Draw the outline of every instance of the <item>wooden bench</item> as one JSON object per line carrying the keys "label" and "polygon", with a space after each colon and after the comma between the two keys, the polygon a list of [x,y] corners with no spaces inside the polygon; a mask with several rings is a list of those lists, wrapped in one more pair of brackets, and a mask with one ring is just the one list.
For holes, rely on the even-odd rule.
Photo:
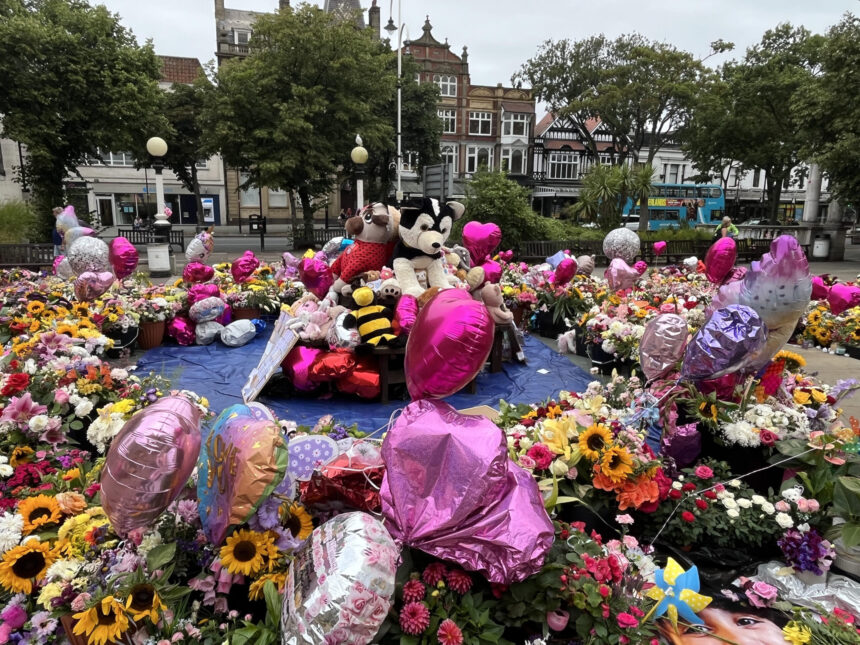
{"label": "wooden bench", "polygon": [[35,270],[51,269],[54,261],[54,246],[50,244],[0,244],[0,269],[7,268],[23,268]]}
{"label": "wooden bench", "polygon": [[308,237],[303,226],[292,228],[292,242],[290,246],[295,249],[310,247],[323,247],[330,239],[337,237],[349,237],[344,228],[322,228],[324,229],[313,228],[310,240]]}
{"label": "wooden bench", "polygon": [[[117,236],[124,237],[132,244],[137,246],[158,243],[162,243],[162,236],[150,229],[127,229],[119,228],[117,231]],[[185,234],[183,230],[179,229],[170,229],[168,237],[168,244],[171,246],[177,246],[180,253],[185,251]]]}

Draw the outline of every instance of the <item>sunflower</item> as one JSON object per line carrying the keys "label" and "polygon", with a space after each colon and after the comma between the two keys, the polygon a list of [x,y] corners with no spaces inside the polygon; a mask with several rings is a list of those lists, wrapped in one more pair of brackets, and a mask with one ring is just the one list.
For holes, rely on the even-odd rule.
{"label": "sunflower", "polygon": [[32,447],[20,445],[14,448],[11,453],[9,459],[9,463],[12,467],[16,467],[21,464],[30,463],[32,460],[32,455],[35,453]]}
{"label": "sunflower", "polygon": [[27,304],[26,310],[32,315],[37,315],[42,313],[45,309],[45,304],[39,301],[32,301]]}
{"label": "sunflower", "polygon": [[579,436],[579,446],[580,450],[585,457],[592,461],[597,461],[600,457],[600,452],[611,446],[613,437],[610,430],[604,424],[592,424],[586,431]]}
{"label": "sunflower", "polygon": [[601,461],[601,472],[612,481],[616,483],[623,481],[627,476],[633,472],[633,460],[626,448],[616,446],[612,446],[603,453]]}
{"label": "sunflower", "polygon": [[129,621],[123,610],[122,605],[112,596],[105,596],[98,604],[73,616],[76,621],[73,631],[76,635],[87,635],[88,645],[104,645],[118,641],[129,628]]}
{"label": "sunflower", "polygon": [[49,310],[45,310],[47,311],[42,312],[40,316],[42,322],[52,322],[56,318],[56,314]]}
{"label": "sunflower", "polygon": [[786,350],[782,350],[776,354],[772,360],[776,362],[780,360],[785,360],[787,364],[792,364],[798,368],[806,366],[806,360],[799,354]]}
{"label": "sunflower", "polygon": [[703,419],[711,421],[715,423],[718,421],[718,410],[716,405],[706,400],[701,402],[698,408],[699,412]]}
{"label": "sunflower", "polygon": [[816,310],[810,312],[807,318],[808,323],[812,325],[817,325],[821,321],[822,315],[820,311],[816,309]]}
{"label": "sunflower", "polygon": [[23,544],[11,549],[4,554],[0,563],[0,584],[7,590],[13,593],[31,593],[33,588],[32,581],[43,577],[48,568],[57,557],[50,547],[49,543],[32,539]]}
{"label": "sunflower", "polygon": [[289,517],[287,521],[286,526],[294,538],[301,540],[305,539],[313,532],[313,528],[312,518],[305,508],[297,503],[293,503],[289,509]]}
{"label": "sunflower", "polygon": [[79,318],[87,318],[89,315],[89,308],[87,304],[83,303],[76,303],[72,305],[72,311],[75,316]]}
{"label": "sunflower", "polygon": [[857,326],[851,333],[850,338],[854,341],[858,343],[860,343],[860,326]]}
{"label": "sunflower", "polygon": [[154,586],[146,582],[142,582],[133,586],[130,590],[125,606],[127,611],[135,622],[136,622],[148,617],[153,624],[157,623],[160,617],[159,612],[165,611],[166,607],[162,602]]}
{"label": "sunflower", "polygon": [[56,334],[65,334],[75,339],[78,335],[78,331],[77,326],[69,324],[61,324],[56,327]]}
{"label": "sunflower", "polygon": [[278,572],[264,575],[252,582],[249,587],[249,599],[253,601],[263,598],[263,590],[266,582],[272,581],[279,593],[283,590],[286,580],[286,572]]}
{"label": "sunflower", "polygon": [[96,330],[96,325],[92,321],[85,317],[78,320],[77,325],[78,329],[87,329]]}
{"label": "sunflower", "polygon": [[22,515],[24,521],[23,534],[28,534],[44,526],[58,523],[62,517],[61,511],[59,505],[54,497],[43,495],[37,495],[39,496],[26,498],[21,501],[18,506],[18,513]]}
{"label": "sunflower", "polygon": [[264,562],[264,540],[262,535],[253,531],[242,529],[228,538],[225,544],[220,550],[221,564],[232,574],[253,575],[262,569]]}

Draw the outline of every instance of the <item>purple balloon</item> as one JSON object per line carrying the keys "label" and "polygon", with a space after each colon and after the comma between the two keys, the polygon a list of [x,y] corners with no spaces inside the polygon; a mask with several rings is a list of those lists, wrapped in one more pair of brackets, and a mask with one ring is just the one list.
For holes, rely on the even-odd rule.
{"label": "purple balloon", "polygon": [[715,242],[709,249],[705,257],[706,275],[707,279],[715,284],[720,284],[729,275],[733,268],[737,258],[737,245],[734,239],[727,237],[722,237]]}
{"label": "purple balloon", "polygon": [[683,357],[687,342],[688,334],[687,320],[681,315],[666,313],[656,317],[648,323],[640,340],[640,364],[643,372],[648,380],[666,376]]}
{"label": "purple balloon", "polygon": [[109,260],[118,279],[122,280],[133,273],[138,266],[139,256],[137,249],[124,237],[119,237],[112,239],[109,245]]}
{"label": "purple balloon", "polygon": [[604,271],[604,276],[608,283],[611,290],[616,292],[631,288],[640,275],[634,268],[630,267],[624,259],[620,258],[614,258],[610,263],[609,267]]}
{"label": "purple balloon", "polygon": [[169,396],[136,413],[123,427],[111,443],[100,480],[100,494],[101,502],[114,530],[121,536],[126,536],[132,530],[151,525],[181,492],[195,467],[201,443],[200,425],[202,412],[194,403],[182,396]]}
{"label": "purple balloon", "polygon": [[496,425],[485,417],[464,415],[441,401],[416,401],[407,406],[387,435],[381,451],[386,469],[380,492],[386,526],[395,540],[484,575],[493,583],[512,584],[538,572],[553,541],[553,529],[534,478],[509,459],[505,437]]}
{"label": "purple balloon", "polygon": [[407,343],[404,368],[408,390],[413,399],[432,398],[443,398],[458,391],[472,380],[483,367],[492,348],[495,326],[487,308],[480,302],[473,300],[465,290],[449,289],[437,293],[420,311]]}
{"label": "purple balloon", "polygon": [[190,283],[200,283],[207,282],[213,278],[214,274],[214,268],[197,261],[193,261],[186,265],[183,271],[183,280]]}
{"label": "purple balloon", "polygon": [[175,339],[179,345],[188,346],[195,344],[196,338],[196,323],[185,316],[179,315],[167,323],[166,334],[170,337]]}
{"label": "purple balloon", "polygon": [[704,325],[693,337],[686,349],[680,377],[685,380],[697,380],[714,379],[743,369],[759,358],[767,342],[767,329],[758,314],[752,308],[742,305],[730,305],[714,312]]}

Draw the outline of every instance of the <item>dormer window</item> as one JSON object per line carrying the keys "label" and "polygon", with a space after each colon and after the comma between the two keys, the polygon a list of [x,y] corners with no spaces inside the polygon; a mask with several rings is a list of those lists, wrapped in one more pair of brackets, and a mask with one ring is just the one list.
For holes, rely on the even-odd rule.
{"label": "dormer window", "polygon": [[250,30],[235,29],[233,30],[234,38],[234,44],[241,45],[248,45],[250,40],[251,32]]}

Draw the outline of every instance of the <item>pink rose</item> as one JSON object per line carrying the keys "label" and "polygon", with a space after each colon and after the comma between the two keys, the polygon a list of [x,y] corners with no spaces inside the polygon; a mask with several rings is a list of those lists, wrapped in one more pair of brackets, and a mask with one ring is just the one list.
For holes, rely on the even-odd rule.
{"label": "pink rose", "polygon": [[26,610],[19,605],[8,605],[2,612],[0,615],[5,623],[9,625],[12,630],[16,630],[21,627],[27,622],[28,616]]}
{"label": "pink rose", "polygon": [[714,473],[712,469],[704,465],[700,465],[694,471],[696,476],[701,479],[708,479],[712,478]]}
{"label": "pink rose", "polygon": [[745,592],[748,599],[753,606],[761,608],[769,606],[771,601],[775,599],[777,595],[777,591],[776,587],[761,581],[756,581]]}
{"label": "pink rose", "polygon": [[674,304],[670,303],[661,304],[659,309],[661,313],[674,313],[676,309]]}
{"label": "pink rose", "polygon": [[87,607],[87,605],[91,599],[91,594],[85,592],[80,594],[75,598],[72,601],[70,606],[72,610],[77,612],[84,611]]}
{"label": "pink rose", "polygon": [[69,402],[69,396],[68,392],[62,389],[59,389],[54,392],[55,402],[61,405],[65,404]]}
{"label": "pink rose", "polygon": [[791,510],[791,506],[784,500],[780,500],[774,505],[776,510],[780,512],[788,512]]}
{"label": "pink rose", "polygon": [[808,512],[813,513],[817,512],[820,508],[820,505],[818,501],[814,499],[810,499],[809,501],[808,499]]}
{"label": "pink rose", "polygon": [[777,434],[771,431],[764,429],[760,430],[760,440],[763,445],[768,446],[772,446],[780,438]]}

